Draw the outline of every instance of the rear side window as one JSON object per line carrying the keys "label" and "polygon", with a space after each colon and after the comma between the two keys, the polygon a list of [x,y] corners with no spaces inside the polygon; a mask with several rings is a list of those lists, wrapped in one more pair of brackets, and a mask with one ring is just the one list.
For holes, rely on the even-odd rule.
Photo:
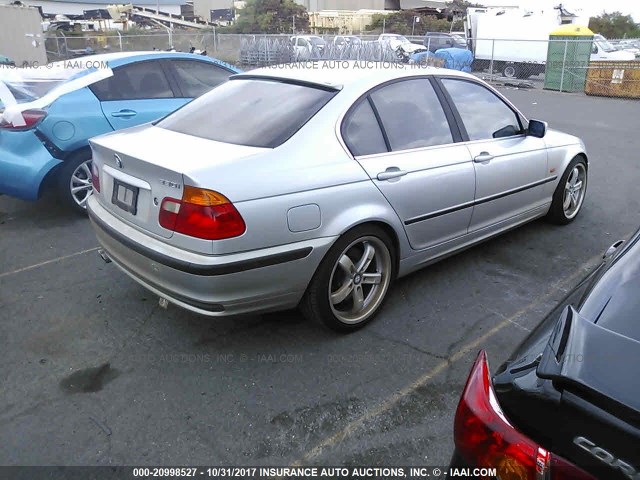
{"label": "rear side window", "polygon": [[450,127],[441,104],[429,80],[425,79],[413,79],[394,83],[383,87],[373,92],[371,97],[380,116],[383,127],[388,137],[392,151],[405,150],[453,143]]}
{"label": "rear side window", "polygon": [[227,82],[160,121],[156,126],[185,134],[221,142],[255,147],[274,148],[285,142],[312,118],[337,92],[330,90],[266,79],[248,79],[238,78]]}
{"label": "rear side window", "polygon": [[195,98],[200,96],[215,87],[227,81],[232,73],[216,65],[200,61],[192,60],[168,60],[174,69],[178,83],[183,95],[188,98]]}
{"label": "rear side window", "polygon": [[112,76],[102,80],[90,86],[93,92],[99,100],[104,101],[150,99],[172,98],[174,95],[159,61],[150,60],[131,64],[115,68]]}
{"label": "rear side window", "polygon": [[349,149],[354,156],[368,155],[387,152],[387,148],[384,139],[383,135],[368,98],[366,98],[359,103],[349,114],[344,122],[342,130],[343,137]]}

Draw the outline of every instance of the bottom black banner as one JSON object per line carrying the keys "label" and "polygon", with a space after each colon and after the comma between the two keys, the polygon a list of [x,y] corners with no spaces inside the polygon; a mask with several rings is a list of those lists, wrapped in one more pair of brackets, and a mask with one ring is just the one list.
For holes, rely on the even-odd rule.
{"label": "bottom black banner", "polygon": [[390,479],[419,479],[442,480],[449,478],[460,479],[489,479],[497,476],[494,468],[458,468],[423,466],[391,466],[327,467],[230,467],[226,466],[210,467],[162,467],[146,466],[124,467],[67,467],[43,466],[41,467],[0,467],[0,479],[21,480],[123,480],[150,479],[226,479],[233,478],[258,480],[285,479],[307,479],[322,478],[338,480],[353,479],[385,480]]}

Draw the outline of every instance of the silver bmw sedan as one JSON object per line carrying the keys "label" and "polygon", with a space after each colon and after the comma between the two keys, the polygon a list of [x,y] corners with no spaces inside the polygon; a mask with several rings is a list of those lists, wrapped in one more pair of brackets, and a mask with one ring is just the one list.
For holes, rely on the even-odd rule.
{"label": "silver bmw sedan", "polygon": [[549,129],[543,121],[529,120],[495,89],[471,75],[444,69],[351,62],[327,67],[321,63],[303,68],[266,68],[233,76],[228,82],[157,122],[92,139],[94,193],[87,206],[104,257],[159,297],[162,305],[171,303],[200,314],[215,317],[300,307],[306,316],[345,332],[361,327],[379,313],[393,281],[452,253],[545,215],[555,224],[569,224],[581,211],[587,187],[588,160],[581,139]]}

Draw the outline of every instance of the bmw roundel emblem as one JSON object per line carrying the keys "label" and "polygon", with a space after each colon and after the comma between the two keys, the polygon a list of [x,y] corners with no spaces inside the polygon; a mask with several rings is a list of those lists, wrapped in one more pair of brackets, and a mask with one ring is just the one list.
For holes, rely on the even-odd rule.
{"label": "bmw roundel emblem", "polygon": [[123,168],[123,163],[119,155],[118,154],[114,154],[114,157],[117,167],[121,169]]}

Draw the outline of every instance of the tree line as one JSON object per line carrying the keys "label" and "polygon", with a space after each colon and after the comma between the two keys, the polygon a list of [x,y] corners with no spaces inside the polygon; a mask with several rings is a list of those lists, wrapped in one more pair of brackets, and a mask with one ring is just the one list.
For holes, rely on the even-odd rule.
{"label": "tree line", "polygon": [[[309,32],[309,16],[305,7],[292,0],[247,0],[246,5],[241,11],[233,25],[223,29],[231,33],[240,33],[287,34]],[[423,35],[431,31],[460,31],[465,29],[460,19],[468,7],[483,6],[463,0],[453,0],[447,3],[447,10],[458,14],[433,16],[410,10],[374,15],[371,24],[365,28],[368,32],[378,33],[384,30],[391,33]],[[640,38],[640,27],[630,15],[624,15],[620,12],[604,13],[591,18],[589,24],[590,29],[608,38]],[[333,32],[317,32],[321,33],[335,33]]]}

